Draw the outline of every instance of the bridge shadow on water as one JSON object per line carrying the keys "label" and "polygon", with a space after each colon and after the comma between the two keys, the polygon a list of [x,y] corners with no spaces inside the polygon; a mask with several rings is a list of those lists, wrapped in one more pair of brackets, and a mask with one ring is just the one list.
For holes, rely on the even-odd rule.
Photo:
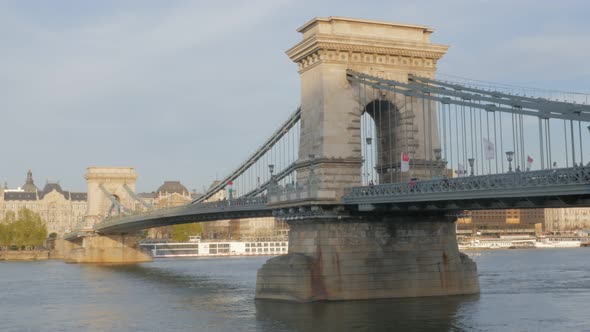
{"label": "bridge shadow on water", "polygon": [[462,331],[471,329],[464,320],[464,315],[471,310],[461,307],[469,307],[475,305],[479,299],[479,295],[457,296],[417,298],[372,300],[321,302],[303,304],[299,303],[260,300],[256,301],[257,319],[267,331],[282,329],[301,331]]}

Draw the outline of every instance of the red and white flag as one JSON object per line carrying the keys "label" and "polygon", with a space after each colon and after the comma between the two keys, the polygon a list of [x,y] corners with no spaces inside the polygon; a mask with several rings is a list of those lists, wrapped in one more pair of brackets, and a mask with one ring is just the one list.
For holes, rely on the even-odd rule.
{"label": "red and white flag", "polygon": [[402,152],[401,155],[401,172],[408,172],[410,168],[409,164],[410,158],[408,153],[404,152]]}
{"label": "red and white flag", "polygon": [[528,155],[527,156],[527,170],[530,170],[533,162],[534,161],[533,158]]}

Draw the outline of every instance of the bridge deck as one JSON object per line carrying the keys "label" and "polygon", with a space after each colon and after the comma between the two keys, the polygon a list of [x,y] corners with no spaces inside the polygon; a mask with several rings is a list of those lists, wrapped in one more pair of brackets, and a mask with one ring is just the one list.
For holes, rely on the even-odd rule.
{"label": "bridge deck", "polygon": [[[590,166],[476,176],[396,183],[351,188],[348,193],[341,202],[352,210],[367,211],[384,208],[388,210],[461,210],[555,207],[590,206]],[[268,205],[268,197],[248,197],[222,201],[199,203],[111,218],[94,226],[93,231],[104,234],[131,232],[148,228],[195,222],[273,216],[273,210]],[[73,239],[86,234],[85,230],[76,230],[65,237]]]}
{"label": "bridge deck", "polygon": [[272,210],[266,206],[267,201],[265,197],[256,197],[252,198],[242,198],[229,201],[229,200],[191,204],[182,206],[157,210],[112,218],[96,225],[94,228],[98,233],[115,233],[135,231],[148,228],[195,222],[258,217],[267,217],[272,216]]}

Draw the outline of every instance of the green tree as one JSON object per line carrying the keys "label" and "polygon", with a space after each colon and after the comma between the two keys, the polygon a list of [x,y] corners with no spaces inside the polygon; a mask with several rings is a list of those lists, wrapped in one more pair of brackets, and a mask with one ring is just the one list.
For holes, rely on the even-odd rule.
{"label": "green tree", "polygon": [[190,235],[191,236],[202,235],[202,228],[200,223],[192,223],[190,224],[184,224],[174,225],[172,228],[172,240],[176,242],[184,242],[188,241]]}
{"label": "green tree", "polygon": [[4,219],[0,221],[0,246],[4,247],[8,247],[12,245],[12,240],[14,237],[14,222],[16,218],[14,211],[8,211],[5,215]]}
{"label": "green tree", "polygon": [[39,214],[23,207],[19,212],[16,218],[13,212],[9,211],[6,215],[3,223],[3,227],[0,230],[0,244],[4,246],[15,246],[21,249],[23,249],[28,246],[42,246],[47,237],[47,230]]}

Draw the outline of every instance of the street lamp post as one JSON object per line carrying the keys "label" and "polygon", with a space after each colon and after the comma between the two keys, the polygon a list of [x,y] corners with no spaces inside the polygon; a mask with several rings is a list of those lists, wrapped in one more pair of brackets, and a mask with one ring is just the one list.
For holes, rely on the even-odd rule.
{"label": "street lamp post", "polygon": [[513,157],[514,153],[513,151],[507,151],[506,154],[507,161],[509,162],[509,167],[508,172],[512,172],[512,166],[511,162],[513,161]]}
{"label": "street lamp post", "polygon": [[273,175],[274,169],[275,164],[269,164],[268,166],[270,174],[270,178],[269,193],[270,194],[274,188],[275,184],[274,173]]}
{"label": "street lamp post", "polygon": [[435,175],[436,177],[440,177],[441,175],[441,167],[442,149],[440,148],[434,148],[433,151],[436,162],[435,168],[436,166]]}
{"label": "street lamp post", "polygon": [[474,176],[474,163],[475,159],[473,158],[469,158],[468,161],[470,168],[470,176]]}

